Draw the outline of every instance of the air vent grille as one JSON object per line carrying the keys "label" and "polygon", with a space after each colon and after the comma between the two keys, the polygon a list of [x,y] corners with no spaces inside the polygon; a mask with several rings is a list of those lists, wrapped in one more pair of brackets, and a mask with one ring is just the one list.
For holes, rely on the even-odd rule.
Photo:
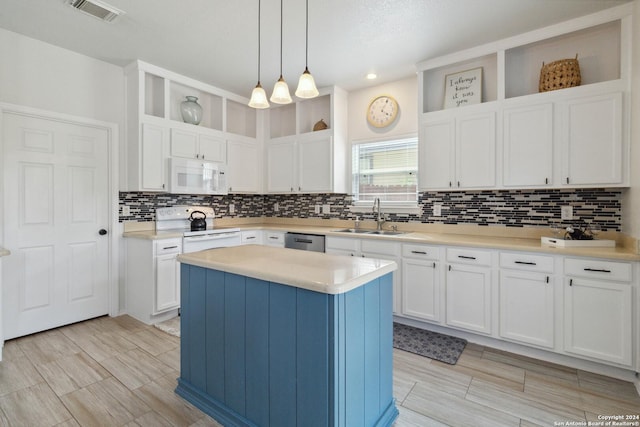
{"label": "air vent grille", "polygon": [[123,13],[123,12],[112,6],[96,0],[69,0],[69,4],[73,7],[83,12],[106,22],[112,22],[116,18]]}

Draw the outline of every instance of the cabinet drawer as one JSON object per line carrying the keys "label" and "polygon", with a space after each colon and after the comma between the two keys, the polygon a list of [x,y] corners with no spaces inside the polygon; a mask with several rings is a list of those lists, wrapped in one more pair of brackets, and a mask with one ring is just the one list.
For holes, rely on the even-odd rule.
{"label": "cabinet drawer", "polygon": [[246,231],[242,231],[241,234],[241,244],[259,244],[261,239],[260,240],[260,235],[261,231],[259,230],[250,230]]}
{"label": "cabinet drawer", "polygon": [[554,273],[554,261],[553,257],[549,256],[535,255],[523,253],[500,253],[500,267],[505,268],[510,268],[531,271],[536,271],[550,273]]}
{"label": "cabinet drawer", "polygon": [[284,233],[282,232],[278,232],[266,231],[265,234],[265,243],[268,245],[275,245],[277,246],[284,245]]}
{"label": "cabinet drawer", "polygon": [[632,278],[632,265],[629,263],[595,260],[565,258],[565,274],[568,275],[594,279],[631,282]]}
{"label": "cabinet drawer", "polygon": [[461,248],[447,248],[447,261],[456,263],[467,264],[491,266],[491,252],[488,252],[480,250]]}
{"label": "cabinet drawer", "polygon": [[326,238],[326,249],[336,249],[350,251],[358,251],[359,239],[342,238],[330,237],[330,236]]}
{"label": "cabinet drawer", "polygon": [[389,242],[381,241],[370,239],[363,239],[361,242],[361,251],[367,253],[387,255],[394,256],[400,256],[400,244],[397,242]]}
{"label": "cabinet drawer", "polygon": [[437,260],[439,257],[440,248],[435,246],[404,244],[402,247],[402,256],[407,258],[422,259],[433,260]]}
{"label": "cabinet drawer", "polygon": [[182,239],[177,238],[175,239],[167,239],[159,240],[154,243],[156,256],[169,254],[180,253],[182,252]]}

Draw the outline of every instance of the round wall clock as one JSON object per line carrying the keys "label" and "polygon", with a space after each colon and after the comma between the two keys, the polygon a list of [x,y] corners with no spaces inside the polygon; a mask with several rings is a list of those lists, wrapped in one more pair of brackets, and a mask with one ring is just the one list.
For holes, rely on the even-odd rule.
{"label": "round wall clock", "polygon": [[398,102],[393,97],[386,95],[382,95],[374,98],[369,104],[366,115],[369,124],[377,128],[382,128],[388,126],[394,122],[397,117],[399,109]]}

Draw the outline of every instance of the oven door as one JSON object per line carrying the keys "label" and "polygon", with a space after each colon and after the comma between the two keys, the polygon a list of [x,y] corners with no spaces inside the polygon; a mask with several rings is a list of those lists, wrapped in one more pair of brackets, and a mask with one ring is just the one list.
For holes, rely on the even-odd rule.
{"label": "oven door", "polygon": [[232,232],[211,233],[199,235],[187,236],[183,237],[183,253],[187,253],[210,249],[225,247],[236,246],[240,245],[241,241],[240,233],[236,231]]}

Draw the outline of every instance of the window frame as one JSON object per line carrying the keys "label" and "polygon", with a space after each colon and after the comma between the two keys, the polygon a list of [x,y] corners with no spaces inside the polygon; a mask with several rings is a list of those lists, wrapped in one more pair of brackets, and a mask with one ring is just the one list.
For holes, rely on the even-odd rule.
{"label": "window frame", "polygon": [[[370,212],[373,207],[373,200],[356,200],[353,187],[354,164],[353,151],[354,146],[364,144],[368,144],[408,140],[415,140],[419,154],[419,143],[417,133],[410,134],[387,136],[376,138],[371,138],[351,141],[351,148],[350,152],[351,160],[349,168],[349,181],[351,185],[351,193],[354,198],[350,207],[351,212],[361,213]],[[419,162],[417,158],[416,175],[416,197],[415,201],[381,201],[381,208],[388,213],[413,214],[421,214],[421,209],[419,203],[419,196],[420,192],[419,185]]]}

